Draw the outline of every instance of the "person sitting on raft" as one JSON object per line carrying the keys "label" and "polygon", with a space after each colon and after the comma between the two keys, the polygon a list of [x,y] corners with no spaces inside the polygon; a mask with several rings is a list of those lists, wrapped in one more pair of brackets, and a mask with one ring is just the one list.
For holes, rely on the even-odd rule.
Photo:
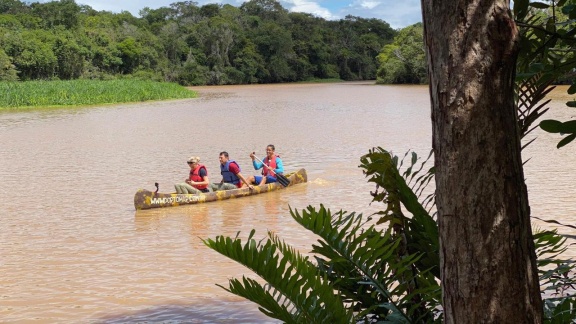
{"label": "person sitting on raft", "polygon": [[[277,182],[276,174],[280,174],[280,175],[284,173],[283,163],[281,157],[275,153],[275,146],[271,144],[266,147],[266,157],[262,161],[258,161],[253,151],[250,155],[253,163],[254,170],[262,169],[262,176],[250,176],[248,181],[255,184],[260,185]],[[272,170],[273,172],[269,171]]]}
{"label": "person sitting on raft", "polygon": [[222,190],[230,190],[240,188],[242,188],[244,183],[252,191],[253,187],[240,172],[241,171],[240,167],[236,161],[229,159],[229,155],[225,150],[219,154],[220,167],[221,171],[222,179],[220,183],[212,183],[211,187],[213,191]]}
{"label": "person sitting on raft", "polygon": [[176,193],[181,194],[195,194],[206,193],[211,191],[210,184],[206,167],[200,163],[200,157],[191,157],[186,161],[190,168],[189,176],[184,183],[180,183],[175,185]]}

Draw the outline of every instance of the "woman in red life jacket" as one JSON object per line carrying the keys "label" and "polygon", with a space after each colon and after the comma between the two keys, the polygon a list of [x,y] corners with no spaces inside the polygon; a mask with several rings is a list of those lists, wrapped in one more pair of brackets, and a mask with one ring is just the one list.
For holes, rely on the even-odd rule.
{"label": "woman in red life jacket", "polygon": [[[262,184],[277,182],[276,174],[283,174],[284,172],[283,164],[282,160],[279,155],[275,154],[275,146],[271,144],[266,147],[266,157],[262,159],[262,163],[256,159],[254,153],[249,154],[253,163],[254,170],[262,169],[262,176],[252,176],[248,179],[249,183],[253,183],[259,185],[264,185]],[[273,172],[269,171],[272,170]]]}
{"label": "woman in red life jacket", "polygon": [[189,176],[184,183],[177,184],[175,185],[176,193],[183,194],[197,194],[209,192],[211,191],[209,184],[208,172],[205,166],[200,163],[200,157],[190,157],[187,161],[190,168]]}

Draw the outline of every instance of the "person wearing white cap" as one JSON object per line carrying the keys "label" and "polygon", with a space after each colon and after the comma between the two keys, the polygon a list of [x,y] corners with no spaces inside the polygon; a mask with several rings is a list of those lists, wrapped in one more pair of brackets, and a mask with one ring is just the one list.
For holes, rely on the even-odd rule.
{"label": "person wearing white cap", "polygon": [[189,176],[184,183],[180,183],[175,185],[176,193],[181,194],[197,194],[209,192],[211,191],[210,184],[206,167],[200,163],[200,157],[191,157],[186,161],[190,168]]}

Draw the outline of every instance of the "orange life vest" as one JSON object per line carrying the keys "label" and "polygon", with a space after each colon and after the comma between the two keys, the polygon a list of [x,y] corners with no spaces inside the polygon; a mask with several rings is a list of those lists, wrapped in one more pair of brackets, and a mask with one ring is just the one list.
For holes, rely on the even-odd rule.
{"label": "orange life vest", "polygon": [[[189,179],[192,181],[197,182],[201,182],[205,180],[200,176],[199,172],[202,167],[206,172],[206,176],[208,175],[207,168],[203,165],[198,163],[195,168],[190,171]],[[209,184],[204,184],[206,185],[192,185],[197,189],[202,190],[207,188]]]}
{"label": "orange life vest", "polygon": [[[273,159],[271,161],[267,155],[265,159],[263,160],[264,164],[268,166],[272,169],[275,170],[277,166],[276,161],[276,159],[280,157],[279,155],[275,155]],[[269,172],[269,169],[265,167],[263,167],[262,174],[263,176],[267,176],[269,175],[275,178],[276,178],[276,176],[275,172]]]}

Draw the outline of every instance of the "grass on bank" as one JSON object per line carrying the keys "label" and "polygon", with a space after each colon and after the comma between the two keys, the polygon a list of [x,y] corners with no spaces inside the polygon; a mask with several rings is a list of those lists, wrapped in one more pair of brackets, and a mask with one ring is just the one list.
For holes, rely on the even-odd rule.
{"label": "grass on bank", "polygon": [[120,79],[118,80],[81,80],[57,81],[0,82],[0,109],[16,109],[49,107],[82,106],[123,103],[138,102],[157,100],[195,98],[197,94],[177,84],[129,79]]}

